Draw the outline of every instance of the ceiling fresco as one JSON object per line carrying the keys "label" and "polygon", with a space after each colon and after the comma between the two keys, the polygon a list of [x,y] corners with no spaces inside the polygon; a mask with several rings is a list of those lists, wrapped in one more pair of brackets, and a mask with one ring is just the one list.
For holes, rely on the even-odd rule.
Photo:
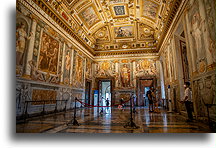
{"label": "ceiling fresco", "polygon": [[148,52],[158,52],[158,50],[167,30],[166,28],[171,24],[170,19],[174,17],[179,5],[181,2],[181,0],[47,0],[42,2],[50,9],[54,12],[65,21],[73,32],[83,43],[93,50],[94,55],[99,55],[99,53],[119,53],[129,51],[126,53],[133,53],[133,51]]}

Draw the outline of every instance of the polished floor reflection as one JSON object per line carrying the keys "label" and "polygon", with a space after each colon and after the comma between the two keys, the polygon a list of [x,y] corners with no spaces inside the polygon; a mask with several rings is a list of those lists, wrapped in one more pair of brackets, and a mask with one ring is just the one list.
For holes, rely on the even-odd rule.
{"label": "polished floor reflection", "polygon": [[130,127],[124,128],[124,125],[129,121],[130,115],[130,108],[123,109],[125,110],[120,110],[116,108],[104,108],[102,113],[101,109],[93,108],[86,108],[77,110],[77,120],[80,124],[80,126],[75,126],[66,123],[71,123],[71,119],[73,118],[73,111],[64,112],[36,117],[26,120],[26,122],[17,122],[16,127],[16,132],[19,133],[205,133],[214,132],[209,129],[208,124],[201,123],[196,121],[192,122],[186,122],[186,118],[181,115],[174,113],[168,113],[164,110],[160,110],[160,113],[149,113],[147,108],[137,108],[135,114],[133,114],[133,122],[140,128],[135,129]]}

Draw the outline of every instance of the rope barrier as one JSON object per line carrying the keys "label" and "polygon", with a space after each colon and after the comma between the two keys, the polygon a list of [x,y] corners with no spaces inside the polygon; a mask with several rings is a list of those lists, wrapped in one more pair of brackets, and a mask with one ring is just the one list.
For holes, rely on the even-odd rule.
{"label": "rope barrier", "polygon": [[[101,106],[97,105],[99,106],[95,105],[88,104],[84,102],[83,102],[78,99],[76,100],[87,107],[91,108],[94,107],[111,107],[115,106],[122,105],[121,103],[109,106]],[[123,102],[123,104],[129,102],[130,100],[129,98],[128,100]]]}

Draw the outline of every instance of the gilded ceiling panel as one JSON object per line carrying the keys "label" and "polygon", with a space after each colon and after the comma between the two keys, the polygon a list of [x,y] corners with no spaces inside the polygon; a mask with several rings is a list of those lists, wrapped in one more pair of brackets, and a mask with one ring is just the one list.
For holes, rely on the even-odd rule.
{"label": "gilded ceiling panel", "polygon": [[100,17],[99,16],[96,12],[97,10],[92,6],[90,6],[88,7],[79,13],[79,16],[82,20],[85,25],[89,28],[90,28],[100,21]]}
{"label": "gilded ceiling panel", "polygon": [[114,37],[117,38],[127,38],[134,37],[134,30],[133,26],[122,26],[118,27],[114,27]]}
{"label": "gilded ceiling panel", "polygon": [[116,5],[111,5],[110,7],[112,16],[113,18],[117,18],[128,17],[129,13],[128,15],[128,5],[126,4],[114,4]]}
{"label": "gilded ceiling panel", "polygon": [[156,3],[152,1],[148,0],[142,0],[141,10],[142,16],[146,17],[150,19],[155,22],[156,22],[157,16],[159,9],[159,5]]}

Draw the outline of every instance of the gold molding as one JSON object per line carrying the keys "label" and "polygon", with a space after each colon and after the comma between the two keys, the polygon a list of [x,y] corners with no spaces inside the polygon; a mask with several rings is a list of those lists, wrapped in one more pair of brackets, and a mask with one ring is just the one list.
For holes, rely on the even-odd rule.
{"label": "gold molding", "polygon": [[132,54],[136,54],[151,53],[157,53],[157,51],[152,49],[147,49],[143,50],[134,50],[120,51],[116,51],[110,52],[112,51],[102,52],[96,52],[95,56],[105,56],[116,55],[120,55],[124,54],[125,55]]}

